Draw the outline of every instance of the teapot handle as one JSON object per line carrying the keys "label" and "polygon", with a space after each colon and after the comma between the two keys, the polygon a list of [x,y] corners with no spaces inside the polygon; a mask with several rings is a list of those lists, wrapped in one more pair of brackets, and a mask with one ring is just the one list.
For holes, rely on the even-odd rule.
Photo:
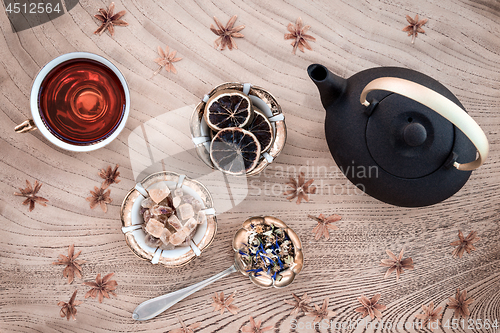
{"label": "teapot handle", "polygon": [[373,80],[367,84],[361,93],[360,98],[360,102],[365,106],[371,105],[366,99],[368,93],[374,90],[383,90],[399,94],[414,100],[430,108],[451,122],[467,136],[475,146],[478,152],[477,160],[463,164],[456,162],[452,165],[457,169],[467,171],[473,170],[481,166],[487,158],[489,151],[489,145],[485,134],[478,124],[461,108],[456,104],[447,98],[431,89],[417,83],[400,78],[388,77],[381,77]]}

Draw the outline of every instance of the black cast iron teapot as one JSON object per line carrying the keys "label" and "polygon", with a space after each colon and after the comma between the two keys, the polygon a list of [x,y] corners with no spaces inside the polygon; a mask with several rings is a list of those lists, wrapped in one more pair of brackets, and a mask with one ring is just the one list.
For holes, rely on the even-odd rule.
{"label": "black cast iron teapot", "polygon": [[338,166],[351,182],[366,193],[384,202],[398,206],[411,207],[427,206],[443,201],[457,192],[467,181],[472,171],[480,166],[487,157],[489,148],[488,141],[484,133],[474,120],[466,113],[462,105],[450,91],[434,79],[417,71],[395,67],[382,67],[365,70],[345,79],[335,75],[322,65],[312,64],[307,69],[309,76],[318,87],[326,114],[325,126],[326,138],[330,151]]}

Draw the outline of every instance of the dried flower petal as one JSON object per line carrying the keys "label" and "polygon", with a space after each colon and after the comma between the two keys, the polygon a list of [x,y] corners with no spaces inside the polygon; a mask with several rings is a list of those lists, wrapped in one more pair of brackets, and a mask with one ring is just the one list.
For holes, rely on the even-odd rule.
{"label": "dried flower petal", "polygon": [[177,74],[177,71],[172,63],[180,61],[182,58],[175,57],[177,52],[178,51],[172,50],[172,52],[169,51],[169,47],[167,45],[165,51],[159,46],[158,47],[158,53],[161,57],[154,60],[159,66],[159,67],[153,74],[153,76],[159,73],[163,67],[168,72],[172,72],[173,74]]}
{"label": "dried flower petal", "polygon": [[193,333],[195,329],[196,329],[200,327],[202,323],[201,322],[197,322],[192,324],[188,326],[183,322],[179,315],[176,315],[176,316],[182,327],[181,328],[177,328],[169,331],[168,333]]}
{"label": "dried flower petal", "polygon": [[470,304],[474,303],[474,299],[467,299],[467,291],[465,290],[461,292],[459,288],[457,288],[456,294],[455,298],[451,297],[449,298],[448,307],[453,310],[454,310],[454,316],[457,317],[466,317],[470,315],[470,312],[468,308]]}
{"label": "dried flower petal", "polygon": [[290,33],[284,35],[285,40],[289,39],[293,39],[291,44],[293,47],[292,53],[296,55],[296,50],[298,47],[300,51],[304,52],[304,48],[309,50],[313,50],[307,41],[314,41],[316,40],[313,36],[306,34],[310,27],[309,25],[303,26],[302,20],[299,16],[296,21],[296,24],[294,25],[291,23],[288,24],[287,28]]}
{"label": "dried flower petal", "polygon": [[76,289],[72,295],[72,296],[68,302],[59,301],[57,305],[62,307],[60,311],[61,318],[62,317],[66,317],[68,321],[69,320],[71,316],[75,321],[76,319],[76,315],[77,311],[76,306],[77,306],[83,303],[82,301],[77,301],[75,300],[77,292],[77,290]]}
{"label": "dried flower petal", "polygon": [[235,292],[234,292],[229,296],[226,298],[224,298],[224,294],[222,291],[219,296],[216,291],[215,294],[212,298],[214,302],[210,305],[215,308],[215,311],[220,311],[221,316],[227,309],[230,313],[235,314],[237,314],[239,310],[240,309],[231,303],[234,301]]}
{"label": "dried flower petal", "polygon": [[117,180],[117,178],[120,174],[121,173],[117,171],[119,166],[117,163],[114,169],[112,169],[110,165],[105,169],[100,169],[98,173],[100,177],[104,179],[104,180],[101,186],[104,190],[105,189],[110,185],[114,183],[118,183],[122,180]]}
{"label": "dried flower petal", "polygon": [[35,179],[35,183],[33,188],[30,183],[27,179],[26,181],[26,188],[22,189],[20,188],[21,193],[15,192],[14,195],[18,196],[22,196],[26,198],[23,202],[23,205],[28,205],[29,203],[29,211],[31,212],[35,207],[35,203],[38,203],[43,206],[46,206],[46,202],[48,202],[48,200],[42,197],[36,195],[40,189],[42,185],[42,183],[38,183]]}
{"label": "dried flower petal", "polygon": [[110,298],[109,294],[116,296],[114,292],[118,283],[114,280],[110,280],[114,273],[108,274],[101,279],[101,274],[99,273],[96,278],[96,282],[85,282],[82,284],[92,287],[86,294],[85,297],[86,298],[90,297],[95,298],[98,296],[99,303],[102,303],[103,297]]}
{"label": "dried flower petal", "polygon": [[304,174],[302,171],[299,176],[297,182],[294,178],[290,178],[290,182],[286,183],[292,187],[292,189],[287,191],[282,194],[290,196],[286,198],[291,201],[295,198],[297,198],[296,204],[300,204],[303,199],[309,203],[309,198],[308,194],[312,194],[316,193],[316,187],[311,185],[315,179],[308,180],[310,181],[305,182]]}
{"label": "dried flower petal", "polygon": [[308,217],[318,222],[318,225],[315,226],[312,231],[315,236],[315,240],[319,240],[323,235],[327,241],[330,237],[329,230],[338,230],[339,228],[331,223],[341,220],[341,216],[334,214],[326,218],[322,213],[317,217],[308,214]]}
{"label": "dried flower petal", "polygon": [[68,283],[70,284],[73,282],[75,273],[79,278],[82,278],[81,271],[81,265],[87,262],[84,260],[75,260],[81,254],[81,250],[74,254],[74,245],[70,245],[68,249],[68,256],[63,255],[59,255],[59,261],[51,263],[54,265],[67,265],[63,272],[63,276],[68,278]]}
{"label": "dried flower petal", "polygon": [[113,1],[109,6],[107,10],[102,8],[99,9],[100,14],[94,15],[98,20],[102,22],[101,26],[93,33],[101,35],[106,29],[110,32],[111,36],[114,36],[114,26],[126,26],[129,24],[119,18],[125,15],[126,11],[124,10],[113,15],[114,11],[115,5]]}
{"label": "dried flower petal", "polygon": [[375,294],[370,301],[367,297],[363,295],[357,298],[362,305],[362,307],[356,308],[355,311],[361,313],[363,318],[369,315],[373,321],[376,318],[380,320],[382,316],[381,310],[382,311],[388,308],[384,305],[378,303],[381,297],[381,294]]}
{"label": "dried flower petal", "polygon": [[434,309],[434,303],[435,302],[431,301],[428,306],[424,305],[422,305],[423,313],[419,314],[418,313],[415,317],[418,319],[422,320],[422,327],[429,323],[429,326],[431,330],[433,329],[433,325],[431,325],[432,323],[437,321],[437,325],[440,325],[440,321],[438,320],[442,318],[442,312],[441,314],[442,307],[438,307],[437,309]]}
{"label": "dried flower petal", "polygon": [[315,304],[313,304],[315,308],[313,311],[309,312],[306,313],[306,316],[316,317],[313,321],[314,322],[320,322],[325,319],[327,319],[336,315],[336,312],[328,310],[328,309],[329,297],[325,298],[321,307]]}
{"label": "dried flower petal", "polygon": [[473,244],[480,240],[480,239],[481,238],[477,237],[477,232],[473,231],[470,232],[468,236],[465,239],[461,230],[459,230],[458,234],[459,240],[450,243],[451,246],[457,246],[457,248],[453,250],[452,255],[452,256],[460,258],[462,258],[463,255],[465,251],[470,254],[473,250],[477,250],[476,249]]}
{"label": "dried flower petal", "polygon": [[110,196],[110,190],[105,191],[102,187],[98,189],[95,185],[93,192],[91,189],[90,193],[93,195],[91,197],[87,197],[86,200],[90,202],[90,208],[93,209],[98,205],[100,206],[103,211],[103,212],[107,212],[107,208],[106,204],[111,203],[112,199],[108,196]]}
{"label": "dried flower petal", "polygon": [[402,257],[404,253],[404,247],[400,253],[397,257],[392,251],[386,249],[386,253],[389,255],[390,259],[382,259],[380,265],[381,266],[389,267],[384,277],[386,278],[394,271],[396,271],[397,282],[401,274],[404,273],[404,269],[413,270],[414,266],[413,261],[411,257],[406,259],[402,260]]}
{"label": "dried flower petal", "polygon": [[237,27],[233,27],[234,24],[237,18],[237,15],[234,15],[228,22],[225,27],[222,24],[214,15],[214,20],[217,26],[217,28],[212,25],[210,26],[210,30],[215,34],[219,36],[214,42],[214,47],[217,49],[220,45],[220,50],[224,50],[227,45],[229,50],[236,49],[238,48],[233,38],[241,38],[245,36],[238,32],[246,27],[243,25]]}
{"label": "dried flower petal", "polygon": [[402,29],[402,31],[408,32],[408,36],[412,36],[412,40],[411,43],[413,44],[415,40],[415,39],[418,35],[418,33],[425,33],[425,32],[422,28],[422,26],[426,24],[428,21],[428,19],[423,19],[419,21],[419,17],[417,13],[414,19],[413,19],[408,15],[406,15],[406,18],[409,24],[409,25]]}
{"label": "dried flower petal", "polygon": [[284,300],[284,302],[290,305],[294,306],[294,307],[290,313],[290,315],[298,314],[299,310],[305,313],[310,312],[314,310],[314,304],[310,305],[309,304],[312,300],[310,296],[307,295],[307,293],[304,293],[302,297],[297,296],[296,294],[292,293],[294,300]]}
{"label": "dried flower petal", "polygon": [[245,326],[241,328],[241,331],[245,333],[260,333],[271,330],[275,327],[273,326],[268,326],[263,328],[259,327],[261,326],[261,321],[255,322],[254,318],[251,315],[250,317],[250,324]]}

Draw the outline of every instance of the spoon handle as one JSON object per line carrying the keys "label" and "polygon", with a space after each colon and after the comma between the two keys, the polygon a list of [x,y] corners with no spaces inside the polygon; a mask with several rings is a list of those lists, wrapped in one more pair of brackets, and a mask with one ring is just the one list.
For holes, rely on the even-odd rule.
{"label": "spoon handle", "polygon": [[207,279],[193,285],[146,301],[137,306],[133,313],[132,318],[136,320],[147,320],[153,318],[188,296],[210,284],[232,273],[238,271],[234,265],[227,269]]}

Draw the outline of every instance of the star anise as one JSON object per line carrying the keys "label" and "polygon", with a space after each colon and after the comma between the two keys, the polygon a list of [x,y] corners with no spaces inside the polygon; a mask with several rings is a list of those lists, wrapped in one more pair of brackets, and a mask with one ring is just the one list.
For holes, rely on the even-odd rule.
{"label": "star anise", "polygon": [[397,257],[392,251],[386,249],[386,253],[389,255],[390,259],[382,259],[380,265],[381,266],[389,267],[384,277],[386,278],[394,271],[396,271],[397,282],[401,274],[404,273],[404,269],[413,270],[414,266],[412,258],[407,258],[403,260],[402,259],[404,251],[404,247]]}
{"label": "star anise", "polygon": [[158,53],[160,57],[155,59],[154,61],[159,65],[159,67],[153,74],[153,76],[157,74],[158,74],[164,67],[167,72],[171,72],[177,75],[177,71],[172,63],[180,61],[183,58],[177,58],[175,57],[177,52],[178,51],[172,50],[172,52],[169,51],[169,47],[167,45],[165,51],[159,46],[158,47]]}
{"label": "star anise", "polygon": [[76,315],[77,311],[76,306],[77,306],[83,303],[82,301],[77,301],[75,300],[77,292],[77,290],[76,289],[72,295],[72,296],[68,302],[59,301],[57,305],[62,307],[60,311],[61,318],[62,317],[66,317],[68,321],[69,320],[71,316],[75,321],[76,319]]}
{"label": "star anise", "polygon": [[459,257],[457,258],[462,258],[463,255],[465,251],[470,254],[473,250],[477,250],[476,249],[473,244],[481,239],[477,236],[477,232],[473,231],[470,232],[468,236],[465,239],[461,230],[459,230],[458,234],[459,240],[450,243],[451,246],[458,246],[452,251],[452,256]]}
{"label": "star anise", "polygon": [[110,32],[111,36],[114,36],[114,26],[127,26],[128,23],[119,18],[125,15],[126,11],[124,10],[114,14],[115,5],[113,1],[109,6],[107,10],[103,8],[99,9],[100,14],[93,15],[102,22],[101,26],[93,33],[101,35],[106,29]]}
{"label": "star anise", "polygon": [[224,294],[222,291],[219,296],[216,291],[215,294],[212,298],[214,302],[210,305],[215,308],[215,311],[220,311],[221,316],[227,309],[230,313],[234,314],[238,314],[239,308],[232,304],[231,304],[234,300],[235,292],[234,292],[229,296],[226,298],[224,298]]}
{"label": "star anise", "polygon": [[48,202],[48,200],[42,197],[36,195],[40,189],[42,185],[42,183],[38,183],[35,179],[35,183],[33,188],[30,183],[27,179],[26,181],[26,188],[22,189],[20,188],[21,193],[19,193],[15,192],[14,195],[18,196],[22,196],[26,198],[23,202],[23,205],[28,205],[29,203],[29,211],[31,212],[35,207],[35,203],[38,203],[43,206],[46,206],[46,202]]}
{"label": "star anise", "polygon": [[310,296],[307,295],[307,293],[304,293],[302,297],[297,296],[296,294],[292,293],[294,300],[284,300],[284,302],[290,305],[294,306],[294,307],[290,313],[290,315],[294,315],[298,313],[300,311],[304,312],[304,313],[313,311],[313,306],[311,306],[315,304],[309,305],[309,304],[312,300]]}
{"label": "star anise", "polygon": [[298,47],[300,51],[304,52],[304,48],[309,50],[313,50],[306,40],[313,41],[317,40],[312,36],[305,33],[310,29],[310,25],[303,26],[302,20],[299,16],[296,21],[296,24],[294,25],[291,23],[288,24],[287,28],[290,33],[284,35],[285,40],[291,39],[295,40],[291,44],[293,47],[292,53],[296,55],[296,50]]}
{"label": "star anise", "polygon": [[112,169],[110,165],[105,169],[100,169],[98,173],[100,177],[104,179],[104,180],[101,186],[104,190],[105,189],[114,183],[118,183],[122,180],[117,180],[117,176],[118,178],[120,176],[120,172],[117,171],[119,166],[117,163],[114,169]]}
{"label": "star anise", "polygon": [[336,225],[330,224],[341,220],[341,216],[335,214],[328,217],[325,217],[322,213],[317,217],[308,214],[308,217],[318,222],[318,225],[315,226],[312,231],[315,235],[315,240],[319,240],[323,235],[327,241],[330,237],[329,230],[337,230],[339,229]]}
{"label": "star anise", "polygon": [[194,330],[200,327],[202,323],[201,322],[197,322],[192,324],[188,326],[183,322],[179,315],[176,315],[176,316],[182,327],[181,328],[177,328],[169,331],[168,333],[194,333]]}
{"label": "star anise", "polygon": [[329,310],[328,309],[329,297],[325,298],[321,307],[315,304],[313,304],[315,309],[310,312],[305,312],[306,316],[316,317],[315,318],[312,322],[321,322],[322,320],[327,319],[336,315],[336,312]]}
{"label": "star anise", "polygon": [[109,294],[116,296],[114,292],[118,283],[114,280],[110,280],[114,273],[106,274],[101,280],[101,274],[99,273],[96,278],[96,282],[85,282],[82,284],[92,287],[85,295],[85,299],[89,297],[95,298],[98,296],[99,303],[102,303],[103,297],[110,298]]}
{"label": "star anise", "polygon": [[468,308],[470,304],[474,303],[474,299],[467,299],[467,291],[465,290],[461,292],[459,288],[457,288],[456,294],[455,298],[451,297],[449,298],[448,307],[454,311],[455,318],[461,316],[465,317],[470,315],[470,312]]}
{"label": "star anise", "polygon": [[287,199],[291,201],[295,198],[297,198],[296,204],[300,204],[302,199],[309,202],[308,194],[312,194],[316,193],[316,187],[311,185],[315,179],[308,180],[310,181],[305,182],[304,174],[302,171],[299,176],[297,182],[294,178],[290,178],[290,182],[286,183],[292,187],[292,190],[288,190],[283,193],[285,195],[291,195]]}
{"label": "star anise", "polygon": [[412,40],[411,43],[413,44],[419,32],[420,33],[425,33],[425,30],[422,29],[422,26],[426,24],[428,21],[428,19],[423,19],[419,21],[419,17],[417,13],[414,19],[413,19],[408,15],[406,15],[406,18],[409,24],[409,25],[402,29],[402,31],[408,32],[408,36],[412,36]]}
{"label": "star anise", "polygon": [[238,15],[234,15],[228,22],[225,27],[222,24],[214,15],[214,20],[218,28],[218,29],[211,24],[210,29],[213,33],[219,36],[214,42],[214,47],[217,49],[220,45],[220,50],[224,50],[227,45],[229,50],[236,49],[238,48],[233,38],[241,38],[245,36],[238,32],[245,28],[245,25],[241,25],[236,27],[233,27]]}
{"label": "star anise", "polygon": [[67,265],[63,271],[63,276],[68,278],[68,283],[70,284],[73,282],[75,273],[79,278],[82,278],[81,272],[82,268],[79,266],[87,262],[84,260],[79,260],[75,259],[81,254],[81,250],[74,254],[74,245],[70,245],[68,251],[68,256],[60,254],[57,262],[51,263],[54,265]]}
{"label": "star anise", "polygon": [[241,328],[241,331],[245,333],[260,333],[271,330],[275,327],[273,326],[269,326],[261,328],[261,321],[255,322],[254,318],[251,315],[250,318],[250,324]]}
{"label": "star anise", "polygon": [[[440,325],[439,319],[443,318],[442,317],[442,313],[440,313],[442,309],[442,307],[438,307],[437,309],[434,309],[434,303],[435,302],[431,301],[428,306],[424,305],[422,305],[423,313],[419,314],[418,313],[415,317],[423,321],[422,325],[424,326],[428,323],[430,324],[437,321],[437,325]],[[429,325],[432,331],[432,326],[434,325]]]}
{"label": "star anise", "polygon": [[86,200],[90,202],[90,208],[93,209],[98,205],[100,205],[101,209],[105,212],[107,212],[107,208],[106,204],[111,203],[112,199],[108,196],[110,196],[110,190],[105,191],[105,189],[94,186],[94,191],[91,190],[90,192],[92,195],[91,197],[87,197]]}
{"label": "star anise", "polygon": [[388,308],[385,305],[377,304],[381,297],[381,294],[375,294],[371,300],[367,298],[367,297],[363,295],[357,298],[362,305],[362,307],[356,308],[355,311],[361,313],[363,318],[369,315],[372,320],[376,318],[380,320],[382,316],[381,310],[382,311]]}

